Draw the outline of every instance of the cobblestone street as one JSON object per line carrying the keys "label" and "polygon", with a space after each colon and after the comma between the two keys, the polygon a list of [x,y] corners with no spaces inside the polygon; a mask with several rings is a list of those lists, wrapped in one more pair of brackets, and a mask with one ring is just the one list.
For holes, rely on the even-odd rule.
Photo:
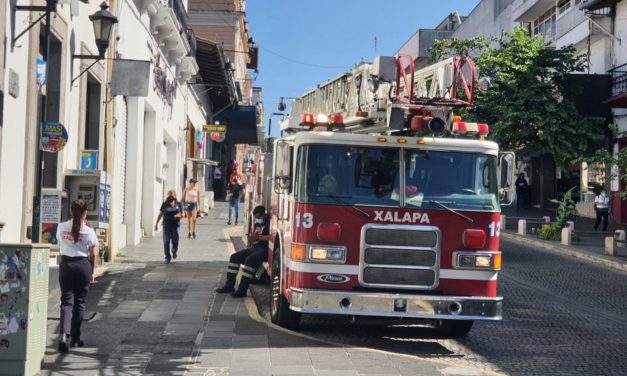
{"label": "cobblestone street", "polygon": [[[404,325],[389,325],[360,321],[351,326],[346,319],[305,316],[301,332],[316,339],[441,360],[512,375],[627,375],[627,324],[624,313],[627,309],[627,274],[611,269],[606,269],[581,261],[505,241],[501,242],[504,269],[499,275],[499,289],[504,298],[504,320],[500,322],[476,322],[468,337],[460,340],[436,338],[432,331],[411,323]],[[262,313],[268,316],[269,289],[256,285],[255,297]]]}

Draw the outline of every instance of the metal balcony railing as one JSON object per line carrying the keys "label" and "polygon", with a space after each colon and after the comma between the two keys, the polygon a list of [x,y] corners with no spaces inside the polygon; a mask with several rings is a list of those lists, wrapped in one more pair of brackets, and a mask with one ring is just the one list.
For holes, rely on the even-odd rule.
{"label": "metal balcony railing", "polygon": [[627,63],[616,67],[608,71],[612,78],[612,96],[616,96],[627,92]]}

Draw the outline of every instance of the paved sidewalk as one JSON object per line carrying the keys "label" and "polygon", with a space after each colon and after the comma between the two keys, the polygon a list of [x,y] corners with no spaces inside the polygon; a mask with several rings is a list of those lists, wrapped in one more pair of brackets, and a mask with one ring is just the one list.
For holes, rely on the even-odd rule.
{"label": "paved sidewalk", "polygon": [[[613,257],[605,255],[605,237],[612,234],[592,233],[595,219],[584,217],[574,218],[576,238],[570,246],[565,246],[558,242],[542,240],[537,233],[540,223],[528,224],[528,232],[525,236],[517,234],[517,221],[508,221],[507,231],[502,231],[502,239],[517,242],[582,259],[608,267],[615,268],[620,270],[627,271],[627,248],[619,244],[617,255]],[[515,206],[503,207],[503,214],[510,218],[518,217],[529,218],[540,218],[544,216],[550,216],[551,220],[555,220],[556,214],[555,210],[531,208],[517,210]],[[613,232],[617,230],[623,230],[627,232],[627,225],[610,221],[607,232]],[[578,235],[577,231],[585,231]]]}
{"label": "paved sidewalk", "polygon": [[219,202],[209,216],[200,220],[195,240],[181,239],[179,258],[166,266],[163,261],[161,236],[145,238],[139,246],[126,248],[117,263],[104,267],[88,297],[88,321],[83,324],[83,336],[87,347],[70,350],[69,354],[59,354],[56,350],[59,314],[59,295],[55,294],[49,298],[48,345],[41,375],[261,375],[482,375],[495,373],[452,363],[321,342],[270,325],[258,315],[252,299],[234,299],[227,295],[212,292],[218,284],[232,248],[226,228],[226,204]]}

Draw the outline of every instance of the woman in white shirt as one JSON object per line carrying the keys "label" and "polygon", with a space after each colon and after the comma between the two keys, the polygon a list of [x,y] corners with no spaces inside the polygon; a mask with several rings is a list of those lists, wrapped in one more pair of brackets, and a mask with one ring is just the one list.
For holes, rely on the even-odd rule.
{"label": "woman in white shirt", "polygon": [[603,232],[607,231],[608,224],[609,208],[609,199],[604,188],[595,198],[594,203],[596,214],[596,221],[594,225],[594,230],[597,230],[602,220],[603,222]]}
{"label": "woman in white shirt", "polygon": [[82,347],[84,342],[80,339],[81,331],[81,325],[86,306],[86,299],[90,285],[94,281],[93,272],[95,264],[98,240],[95,231],[86,225],[87,213],[87,203],[81,199],[77,199],[72,204],[71,211],[72,219],[59,224],[57,231],[57,236],[60,246],[61,261],[59,269],[59,281],[61,289],[61,303],[60,336],[58,347],[59,352],[66,353],[68,349],[67,339],[70,338],[70,347]]}

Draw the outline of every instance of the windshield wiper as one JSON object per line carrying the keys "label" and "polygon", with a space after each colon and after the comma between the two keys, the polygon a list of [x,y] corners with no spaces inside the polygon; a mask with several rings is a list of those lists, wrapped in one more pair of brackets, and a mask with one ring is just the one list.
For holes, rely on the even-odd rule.
{"label": "windshield wiper", "polygon": [[[447,206],[443,203],[439,201],[433,200],[432,200],[427,201],[431,204],[435,204],[443,208],[460,216],[465,219],[470,223],[472,223],[475,221],[474,220],[449,207]],[[450,202],[453,203],[455,202]]]}
{"label": "windshield wiper", "polygon": [[346,195],[336,195],[328,194],[324,195],[318,194],[312,194],[311,196],[315,197],[330,198],[341,204],[350,206],[350,207],[359,212],[363,214],[366,218],[370,218],[370,214],[366,212],[354,205],[344,200],[344,199],[348,199],[353,197],[352,196]]}

